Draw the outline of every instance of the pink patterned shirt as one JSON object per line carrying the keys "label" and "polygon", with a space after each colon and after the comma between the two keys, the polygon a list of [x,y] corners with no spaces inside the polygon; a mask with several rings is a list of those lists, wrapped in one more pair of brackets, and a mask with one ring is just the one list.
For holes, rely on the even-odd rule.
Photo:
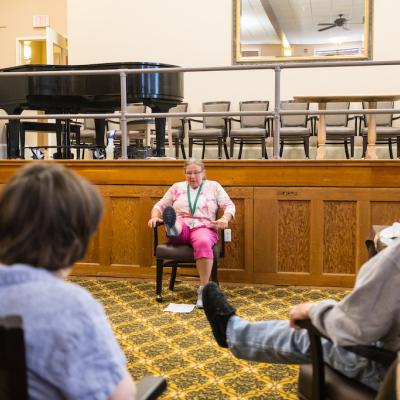
{"label": "pink patterned shirt", "polygon": [[[191,229],[199,227],[206,227],[216,229],[216,225],[211,222],[216,220],[216,214],[219,207],[226,213],[230,213],[234,218],[235,212],[235,206],[231,199],[223,188],[218,182],[209,180],[204,180],[195,211],[191,217],[188,200],[187,189],[188,184],[186,181],[173,184],[168,190],[160,201],[156,203],[154,207],[162,213],[166,206],[172,206],[176,209],[177,216],[182,218],[183,220]],[[189,186],[191,203],[193,207],[199,188],[194,189]]]}

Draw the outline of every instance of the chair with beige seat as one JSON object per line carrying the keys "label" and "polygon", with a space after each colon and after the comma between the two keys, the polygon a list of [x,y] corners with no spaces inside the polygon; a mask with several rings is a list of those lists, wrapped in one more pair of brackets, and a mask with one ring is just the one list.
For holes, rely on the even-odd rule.
{"label": "chair with beige seat", "polygon": [[[393,142],[397,142],[397,158],[400,158],[400,126],[393,126],[394,121],[400,118],[400,116],[395,116],[392,112],[387,114],[375,114],[376,132],[376,144],[387,144],[389,149],[389,155],[392,160],[393,158]],[[360,126],[360,134],[363,139],[363,157],[365,157],[368,140],[368,115],[364,115],[362,119],[363,127]],[[394,109],[394,101],[378,101],[376,109]],[[368,103],[363,102],[363,108],[368,110]]]}
{"label": "chair with beige seat", "polygon": [[[202,159],[204,159],[206,145],[211,144],[217,144],[218,148],[218,159],[222,159],[222,148],[223,146],[226,158],[229,159],[229,156],[227,146],[227,139],[229,128],[229,119],[222,116],[207,116],[200,120],[194,119],[192,118],[188,119],[189,127],[188,135],[189,137],[189,157],[192,157],[193,145],[202,145]],[[227,112],[230,108],[230,101],[217,101],[213,102],[204,102],[202,105],[202,112]],[[203,122],[203,128],[197,129],[192,129],[191,122]]]}
{"label": "chair with beige seat", "polygon": [[[308,124],[311,119],[307,114],[300,114],[298,115],[281,115],[280,142],[280,157],[282,157],[285,144],[303,144],[306,158],[309,158],[309,139],[311,132],[311,130]],[[289,101],[283,101],[281,104],[281,110],[300,111],[307,111],[309,108],[309,103],[305,103]]]}
{"label": "chair with beige seat", "polygon": [[[167,124],[171,130],[172,140],[175,150],[175,157],[179,159],[179,149],[181,149],[182,157],[186,160],[186,154],[184,144],[186,119],[182,117],[174,117],[170,119],[169,124]],[[181,103],[176,106],[169,109],[169,113],[176,113],[187,112],[188,108],[188,103]],[[166,132],[166,142],[168,139],[168,132]]]}
{"label": "chair with beige seat", "polygon": [[[351,117],[347,114],[328,114],[325,116],[326,130],[326,144],[344,144],[345,155],[347,159],[354,157],[354,144],[356,133],[356,125],[352,126],[349,126],[349,122],[355,117]],[[348,110],[350,106],[350,102],[331,102],[326,104],[326,110]],[[350,143],[350,153],[348,146]]]}
{"label": "chair with beige seat", "polygon": [[[90,147],[94,146],[96,142],[96,138],[95,119],[91,118],[88,118],[84,120],[82,128],[81,128],[79,137],[73,133],[72,133],[71,137],[72,141],[76,143],[77,146],[82,146],[83,151],[82,152],[82,157],[84,160],[85,154],[85,147]],[[105,135],[105,130],[103,134]]]}
{"label": "chair with beige seat", "polygon": [[[261,154],[262,158],[268,158],[266,150],[265,140],[269,132],[269,128],[268,124],[269,120],[266,115],[261,115],[259,116],[243,116],[239,119],[232,118],[231,120],[240,122],[240,128],[231,129],[229,134],[230,138],[230,157],[232,158],[234,154],[234,147],[235,143],[240,145],[238,159],[241,159],[243,147],[244,144],[261,144]],[[240,111],[267,111],[269,106],[269,101],[242,101],[239,105]]]}
{"label": "chair with beige seat", "polygon": [[[145,143],[147,147],[150,143],[151,137],[151,130],[155,129],[154,124],[154,118],[150,117],[137,118],[127,117],[128,139],[128,146],[143,147]],[[121,137],[120,120],[107,119],[108,126],[108,130],[114,130],[115,132],[114,136],[115,158],[118,158],[121,153]],[[141,103],[127,105],[126,112],[132,114],[144,114],[148,112],[148,107]]]}

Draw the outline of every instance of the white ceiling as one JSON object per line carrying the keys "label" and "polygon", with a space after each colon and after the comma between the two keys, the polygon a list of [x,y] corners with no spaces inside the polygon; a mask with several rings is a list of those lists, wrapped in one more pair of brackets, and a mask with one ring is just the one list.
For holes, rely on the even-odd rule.
{"label": "white ceiling", "polygon": [[[284,34],[290,44],[313,44],[333,42],[338,39],[343,42],[358,41],[363,41],[364,28],[363,23],[364,16],[365,0],[241,0],[241,44],[281,44],[280,33]],[[323,27],[317,23],[332,23],[340,13],[349,21],[345,24],[346,30],[341,27],[336,27],[321,32],[317,30]],[[271,7],[276,17],[275,27],[270,21],[262,3]],[[276,21],[281,32],[277,32]]]}

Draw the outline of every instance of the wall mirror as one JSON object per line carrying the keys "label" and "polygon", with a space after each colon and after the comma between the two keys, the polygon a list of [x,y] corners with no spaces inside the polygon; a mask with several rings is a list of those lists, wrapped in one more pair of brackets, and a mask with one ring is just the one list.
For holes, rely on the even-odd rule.
{"label": "wall mirror", "polygon": [[233,0],[233,63],[240,63],[284,61],[357,60],[372,58],[372,18],[373,0]]}

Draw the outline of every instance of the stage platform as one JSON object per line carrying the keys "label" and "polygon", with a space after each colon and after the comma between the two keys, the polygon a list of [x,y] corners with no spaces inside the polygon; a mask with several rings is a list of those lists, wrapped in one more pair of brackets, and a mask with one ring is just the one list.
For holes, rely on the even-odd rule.
{"label": "stage platform", "polygon": [[[293,160],[238,161],[206,160],[207,179],[217,180],[224,186],[237,206],[236,220],[232,224],[232,242],[227,244],[226,257],[221,264],[219,275],[221,282],[240,282],[284,285],[352,287],[359,268],[368,258],[365,241],[372,225],[388,225],[400,219],[400,162],[396,160],[319,161]],[[172,183],[183,180],[183,161],[134,160],[124,161],[72,161],[59,161],[97,185],[104,199],[105,212],[98,231],[91,243],[87,256],[74,267],[73,274],[83,276],[142,278],[155,276],[155,260],[152,253],[152,230],[146,226],[152,206]],[[17,169],[29,161],[0,160],[0,186],[4,184]],[[185,273],[194,274],[193,269],[186,269]]]}

